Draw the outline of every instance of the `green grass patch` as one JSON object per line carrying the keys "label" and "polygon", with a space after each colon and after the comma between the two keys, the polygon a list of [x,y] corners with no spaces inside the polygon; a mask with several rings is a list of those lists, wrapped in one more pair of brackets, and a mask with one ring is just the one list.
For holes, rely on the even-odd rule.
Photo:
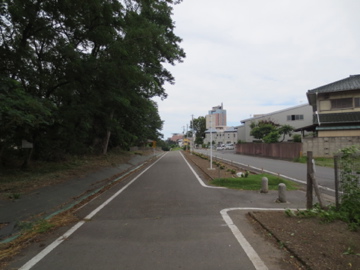
{"label": "green grass patch", "polygon": [[[315,159],[314,157],[315,163],[315,165],[319,166],[328,167],[334,168],[334,160],[333,158],[317,157]],[[304,156],[294,159],[294,162],[303,163],[307,163],[307,157],[305,156]]]}
{"label": "green grass patch", "polygon": [[280,183],[285,183],[287,190],[295,190],[299,189],[299,185],[296,183],[276,176],[268,174],[251,174],[247,177],[228,178],[224,178],[214,179],[211,183],[212,185],[235,189],[248,190],[260,190],[263,176],[268,178],[268,186],[269,190],[277,190]]}

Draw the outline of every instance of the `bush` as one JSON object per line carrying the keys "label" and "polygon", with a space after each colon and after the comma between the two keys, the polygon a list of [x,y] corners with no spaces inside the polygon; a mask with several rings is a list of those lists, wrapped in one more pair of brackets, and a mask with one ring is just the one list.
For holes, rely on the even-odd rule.
{"label": "bush", "polygon": [[353,146],[349,147],[341,150],[342,157],[340,161],[341,167],[340,178],[340,182],[341,188],[343,192],[341,199],[340,211],[346,213],[346,218],[348,223],[352,226],[359,227],[360,225],[360,178],[357,173],[359,169],[359,158],[360,148]]}
{"label": "bush", "polygon": [[[335,220],[341,220],[347,223],[351,230],[357,230],[360,226],[360,175],[358,174],[360,161],[360,148],[352,145],[351,147],[345,148],[340,151],[341,156],[340,165],[341,168],[340,173],[340,188],[343,192],[341,198],[341,203],[337,209],[333,206],[328,207],[328,209],[322,209],[316,204],[313,209],[302,211],[298,211],[295,215],[308,217],[315,216],[319,217],[329,222]],[[285,214],[289,215],[289,212]]]}
{"label": "bush", "polygon": [[295,134],[291,137],[293,138],[293,142],[301,142],[301,135],[297,134]]}

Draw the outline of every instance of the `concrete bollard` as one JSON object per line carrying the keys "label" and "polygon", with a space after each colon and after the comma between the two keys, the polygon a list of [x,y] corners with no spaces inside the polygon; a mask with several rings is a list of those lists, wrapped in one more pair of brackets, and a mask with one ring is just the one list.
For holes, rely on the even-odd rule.
{"label": "concrete bollard", "polygon": [[284,183],[280,183],[278,187],[278,197],[277,201],[281,203],[285,203],[287,202],[286,197],[286,185]]}
{"label": "concrete bollard", "polygon": [[264,177],[262,178],[261,191],[259,192],[264,193],[268,193],[268,178],[266,177]]}

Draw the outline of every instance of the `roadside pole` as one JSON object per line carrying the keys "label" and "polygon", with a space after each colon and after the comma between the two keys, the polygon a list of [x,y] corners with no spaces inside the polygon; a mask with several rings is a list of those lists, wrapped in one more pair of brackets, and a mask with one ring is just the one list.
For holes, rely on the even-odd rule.
{"label": "roadside pole", "polygon": [[212,166],[212,116],[210,113],[210,167],[211,171],[213,169]]}
{"label": "roadside pole", "polygon": [[307,154],[307,182],[306,197],[307,201],[306,206],[307,210],[312,209],[313,203],[313,179],[311,174],[313,169],[312,160],[313,156],[312,155],[312,151],[308,151]]}

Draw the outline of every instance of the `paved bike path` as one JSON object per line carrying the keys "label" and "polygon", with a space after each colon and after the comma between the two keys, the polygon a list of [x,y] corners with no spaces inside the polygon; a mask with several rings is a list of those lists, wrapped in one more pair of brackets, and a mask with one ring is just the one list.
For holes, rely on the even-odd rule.
{"label": "paved bike path", "polygon": [[80,202],[81,200],[102,188],[111,182],[114,176],[123,174],[156,157],[153,155],[134,155],[127,163],[119,164],[116,166],[105,168],[82,177],[72,179],[55,185],[42,187],[28,194],[23,194],[16,200],[0,199],[0,224],[9,224],[6,226],[0,226],[0,240],[7,241],[10,235],[17,231],[18,224],[26,220],[31,221],[46,217]]}
{"label": "paved bike path", "polygon": [[[85,212],[95,208],[95,213],[88,215],[80,225],[73,229],[74,233],[58,239],[59,244],[44,257],[39,260],[32,261],[20,269],[181,269],[269,269],[267,268],[256,268],[229,227],[228,221],[224,220],[222,213],[224,209],[245,207],[286,208],[290,207],[297,208],[304,206],[304,193],[296,191],[292,192],[291,201],[287,204],[280,205],[275,203],[276,193],[263,194],[253,192],[204,187],[186,162],[180,152],[170,152],[140,175],[129,182],[125,181],[119,185],[119,191],[108,191],[117,195],[102,208],[97,208],[106,199],[106,193],[90,203],[81,211]],[[24,263],[30,259],[25,255],[17,263]],[[242,223],[238,223],[237,228],[242,227]]]}

